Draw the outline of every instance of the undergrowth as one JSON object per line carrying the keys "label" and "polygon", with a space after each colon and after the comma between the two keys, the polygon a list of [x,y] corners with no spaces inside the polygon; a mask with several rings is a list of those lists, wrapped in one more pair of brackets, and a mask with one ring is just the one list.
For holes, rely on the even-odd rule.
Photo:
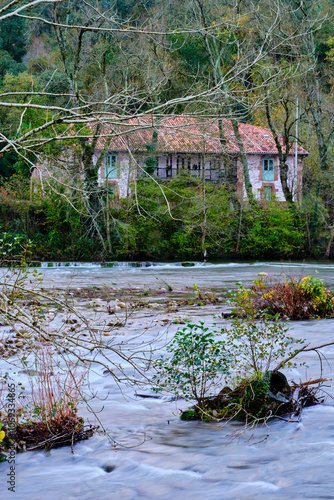
{"label": "undergrowth", "polygon": [[[16,394],[12,403],[15,407],[15,419],[14,426],[10,421],[12,417],[8,410],[8,393],[2,384],[1,399],[1,411],[0,416],[2,427],[0,435],[0,452],[4,457],[7,451],[13,446],[18,450],[25,450],[48,449],[65,445],[71,445],[72,449],[75,442],[89,438],[96,428],[85,424],[83,418],[78,416],[78,407],[81,389],[86,375],[86,369],[79,370],[75,364],[62,369],[57,361],[55,353],[45,345],[41,344],[36,352],[36,360],[34,373],[28,376],[31,390],[30,395],[25,396],[23,392]],[[7,378],[7,383],[14,386]]]}
{"label": "undergrowth", "polygon": [[255,310],[261,313],[265,312],[270,315],[282,318],[288,318],[292,320],[299,320],[329,318],[334,318],[334,301],[333,294],[323,284],[322,279],[309,276],[301,278],[288,277],[284,280],[280,280],[274,277],[265,276],[258,277],[248,289],[239,284],[239,288],[237,292],[233,292],[231,296],[231,301],[233,304],[232,312],[239,316],[247,316],[249,312]]}

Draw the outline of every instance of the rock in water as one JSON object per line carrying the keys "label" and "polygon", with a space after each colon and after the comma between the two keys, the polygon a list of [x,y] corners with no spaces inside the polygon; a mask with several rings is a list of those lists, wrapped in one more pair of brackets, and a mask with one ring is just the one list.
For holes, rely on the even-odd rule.
{"label": "rock in water", "polygon": [[273,372],[268,372],[264,375],[264,379],[268,378],[269,384],[268,390],[267,392],[270,397],[284,403],[287,403],[291,401],[292,395],[291,389],[285,376],[283,373],[276,371],[271,371]]}

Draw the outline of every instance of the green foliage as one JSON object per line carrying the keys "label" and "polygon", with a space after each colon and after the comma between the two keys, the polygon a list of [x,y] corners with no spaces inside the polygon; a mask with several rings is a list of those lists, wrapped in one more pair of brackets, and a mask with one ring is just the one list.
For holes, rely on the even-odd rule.
{"label": "green foliage", "polygon": [[292,255],[295,259],[298,254],[303,253],[305,246],[306,232],[299,218],[297,213],[292,212],[292,210],[278,201],[274,201],[262,207],[248,206],[245,211],[243,221],[243,231],[245,231],[240,246],[240,255],[247,255],[251,254],[255,257],[268,257],[275,258],[283,256],[288,257]]}
{"label": "green foliage", "polygon": [[17,62],[21,62],[22,58],[25,53],[26,49],[26,43],[24,35],[26,20],[22,18],[17,17],[12,17],[1,20],[0,29],[0,48],[8,52],[13,59]]}
{"label": "green foliage", "polygon": [[207,54],[204,47],[200,40],[193,37],[189,37],[182,33],[175,34],[169,35],[172,44],[177,47],[177,51],[174,56],[176,58],[181,61],[182,66],[184,66],[184,73],[189,77],[195,75],[198,71],[198,67],[206,68],[208,61]]}
{"label": "green foliage", "polygon": [[294,355],[297,350],[295,345],[304,342],[302,339],[296,340],[292,337],[288,336],[289,328],[289,323],[286,321],[278,321],[278,319],[268,315],[262,315],[259,319],[255,319],[256,313],[245,318],[236,318],[232,320],[230,327],[222,329],[221,333],[226,335],[225,347],[231,354],[232,359],[231,368],[235,373],[238,380],[250,377],[251,379],[270,370],[278,361]]}
{"label": "green foliage", "polygon": [[155,3],[154,0],[116,0],[115,5],[118,15],[123,19],[128,19],[134,16],[138,16],[149,9]]}
{"label": "green foliage", "polygon": [[24,265],[26,261],[31,255],[33,246],[32,242],[19,235],[15,235],[5,232],[1,234],[0,243],[0,261],[2,265],[6,262],[14,259],[21,262],[21,265]]}
{"label": "green foliage", "polygon": [[180,418],[182,420],[192,420],[196,419],[196,413],[194,409],[190,409],[181,413]]}
{"label": "green foliage", "polygon": [[[204,194],[202,181],[183,173],[170,181],[155,183],[147,179],[142,179],[138,185],[138,197],[142,210],[140,216],[134,213],[131,219],[131,224],[136,234],[136,246],[148,254],[157,258],[191,259],[202,258],[203,253],[202,244],[203,233],[205,230],[205,247],[211,259],[238,257],[269,258],[279,258],[305,254],[306,231],[297,213],[292,212],[289,208],[278,202],[269,203],[265,206],[255,205],[244,206],[240,215],[240,207],[226,185],[206,183]],[[164,190],[169,203],[172,219],[167,209],[160,187]],[[237,238],[241,241],[237,249]]]}
{"label": "green foliage", "polygon": [[15,165],[18,161],[19,159],[17,153],[9,152],[11,153],[5,153],[1,159],[0,168],[0,180],[3,179],[7,179],[9,178],[16,173],[16,169]]}
{"label": "green foliage", "polygon": [[231,361],[230,354],[226,351],[224,342],[217,340],[215,334],[206,327],[202,321],[197,324],[188,323],[186,327],[178,331],[167,349],[170,356],[166,358],[163,356],[155,362],[154,366],[157,373],[154,377],[154,381],[158,390],[165,388],[178,396],[184,397],[188,399],[196,399],[198,406],[202,408],[204,398],[209,395],[211,390],[222,378],[223,374],[227,374]]}
{"label": "green foliage", "polygon": [[[39,79],[41,83],[48,93],[52,93],[59,94],[63,93],[68,94],[68,82],[64,73],[59,71],[54,75],[54,70],[47,69],[41,73]],[[63,98],[59,97],[59,105],[62,101],[66,102],[67,96]]]}
{"label": "green foliage", "polygon": [[7,51],[0,49],[0,80],[1,82],[6,73],[9,73],[13,75],[17,75],[21,72],[24,71],[25,67],[23,64],[17,62]]}
{"label": "green foliage", "polygon": [[[223,394],[235,394],[236,399],[227,399],[221,418],[232,418],[243,408],[246,412],[248,407],[256,407],[257,399],[263,404],[269,381],[268,374],[270,369],[274,369],[278,362],[291,366],[291,359],[299,352],[298,345],[305,341],[288,336],[289,326],[287,322],[280,322],[269,316],[264,316],[257,320],[254,315],[243,318],[237,318],[232,321],[231,325],[210,331],[202,322],[188,325],[177,332],[167,349],[169,356],[159,358],[154,364],[156,374],[153,378],[157,392],[163,389],[188,399],[195,399],[198,407],[182,414],[182,419],[189,420],[199,417],[203,419],[211,417],[206,410],[210,401],[219,406],[224,399]],[[218,396],[207,399],[217,387],[222,387],[222,382],[226,387]],[[262,406],[255,411],[262,412]]]}
{"label": "green foliage", "polygon": [[[240,215],[240,208],[225,184],[206,184],[205,194],[202,181],[183,173],[169,181],[155,181],[145,178],[138,181],[137,192],[139,211],[136,204],[110,197],[111,203],[107,219],[106,197],[104,191],[100,190],[98,195],[104,208],[99,222],[101,234],[111,243],[107,248],[102,248],[100,240],[89,238],[86,228],[89,222],[84,201],[80,195],[56,184],[53,189],[45,186],[43,194],[37,186],[31,190],[29,180],[23,175],[14,175],[2,183],[3,189],[0,195],[0,213],[5,231],[23,235],[36,243],[37,258],[80,259],[90,258],[94,260],[100,257],[111,259],[124,258],[172,260],[194,260],[203,258],[203,233],[205,237],[204,243],[210,259],[253,258],[282,258],[305,253],[305,232],[299,218],[281,204],[275,202],[264,207],[245,207]],[[238,253],[236,251],[238,234],[240,238]],[[108,217],[110,226],[107,232]],[[162,188],[168,201],[167,205]],[[29,200],[33,193],[33,201]]]}

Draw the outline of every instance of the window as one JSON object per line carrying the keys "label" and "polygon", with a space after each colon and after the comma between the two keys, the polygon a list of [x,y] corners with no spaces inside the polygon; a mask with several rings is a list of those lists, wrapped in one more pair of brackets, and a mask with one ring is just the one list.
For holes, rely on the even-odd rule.
{"label": "window", "polygon": [[185,160],[183,156],[179,156],[178,154],[177,159],[177,172],[178,174],[180,169],[184,170],[185,166]]}
{"label": "window", "polygon": [[106,154],[105,157],[105,178],[108,179],[113,179],[117,178],[117,156],[114,154]]}
{"label": "window", "polygon": [[220,179],[224,179],[225,175],[224,169],[219,157],[215,156],[216,157],[212,157],[209,163],[209,171],[206,175],[206,178],[215,180]]}
{"label": "window", "polygon": [[272,199],[272,186],[265,186],[263,189],[263,199],[266,201],[271,201]]}
{"label": "window", "polygon": [[263,174],[262,179],[265,181],[274,181],[274,161],[275,160],[266,158],[264,159],[263,160]]}
{"label": "window", "polygon": [[172,168],[173,158],[173,157],[170,153],[168,156],[167,154],[166,163],[166,168]]}
{"label": "window", "polygon": [[166,160],[166,177],[172,177],[172,172],[173,160],[173,156],[170,154],[168,154]]}

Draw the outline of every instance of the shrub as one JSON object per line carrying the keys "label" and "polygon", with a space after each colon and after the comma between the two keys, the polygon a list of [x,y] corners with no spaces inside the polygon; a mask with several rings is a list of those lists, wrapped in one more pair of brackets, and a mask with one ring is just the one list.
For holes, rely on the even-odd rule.
{"label": "shrub", "polygon": [[233,319],[230,326],[221,329],[220,334],[226,335],[226,340],[223,341],[225,345],[225,349],[230,352],[232,361],[231,366],[234,376],[234,384],[245,378],[256,379],[274,367],[279,360],[293,357],[297,350],[296,344],[304,342],[301,338],[297,340],[288,335],[289,329],[289,325],[288,321],[274,321],[270,315],[265,314],[260,318],[256,319],[256,314],[244,318],[238,318]]}
{"label": "shrub", "polygon": [[321,279],[308,276],[301,279],[291,279],[284,281],[276,281],[272,282],[268,279],[263,278],[256,280],[247,292],[248,298],[252,304],[253,308],[260,311],[266,311],[273,315],[277,314],[294,320],[298,320],[314,318],[330,318],[334,317],[334,299],[332,294],[329,290],[325,288]]}
{"label": "shrub", "polygon": [[25,263],[25,261],[29,256],[31,254],[33,246],[31,240],[26,240],[21,236],[8,233],[4,232],[1,236],[0,241],[0,261],[2,265],[7,265],[10,260],[16,260],[17,263],[21,262],[21,265]]}
{"label": "shrub", "polygon": [[274,200],[263,207],[258,205],[245,207],[243,215],[243,237],[240,242],[240,255],[245,256],[251,255],[257,258],[272,257],[291,257],[296,258],[296,255],[305,253],[305,241],[307,241],[305,229],[297,212],[276,200]]}
{"label": "shrub", "polygon": [[66,370],[61,371],[55,358],[56,356],[51,349],[41,344],[36,355],[36,361],[35,368],[38,375],[29,379],[31,387],[31,398],[27,411],[22,411],[22,415],[26,415],[32,421],[38,421],[43,422],[47,425],[60,425],[62,420],[75,417],[80,397],[80,391],[85,375],[84,369],[80,374],[76,366],[68,366]]}
{"label": "shrub", "polygon": [[[74,443],[80,440],[86,439],[92,435],[95,429],[91,426],[85,426],[82,418],[77,415],[77,409],[80,397],[81,388],[85,375],[85,370],[79,372],[76,366],[67,366],[65,371],[59,371],[59,367],[55,360],[55,356],[50,348],[46,348],[42,343],[36,354],[36,375],[30,375],[29,380],[31,387],[31,397],[23,397],[22,393],[16,400],[15,444],[18,449],[30,450],[51,448],[69,444],[73,447]],[[1,440],[2,432],[0,428],[0,450],[6,451],[12,444],[10,439]],[[8,431],[8,418],[5,410],[1,415],[4,431]]]}
{"label": "shrub", "polygon": [[[293,358],[299,350],[296,345],[304,340],[296,340],[288,335],[289,327],[287,322],[273,322],[270,317],[264,317],[259,321],[249,316],[243,319],[237,318],[233,320],[230,326],[211,331],[201,322],[195,325],[189,324],[177,333],[167,349],[171,356],[158,359],[155,363],[156,374],[154,378],[157,390],[165,389],[187,399],[195,399],[197,404],[196,414],[195,418],[205,418],[207,405],[211,398],[213,389],[229,383],[228,393],[234,389],[238,390],[250,386],[261,386],[268,385],[268,380],[264,381],[264,376],[280,360]],[[238,412],[240,408],[233,405],[233,413]],[[192,419],[194,415],[187,415],[182,418]]]}
{"label": "shrub", "polygon": [[204,398],[211,394],[211,389],[221,381],[223,375],[228,373],[231,362],[230,354],[226,351],[224,342],[217,340],[215,333],[205,327],[203,321],[196,324],[188,323],[186,327],[178,331],[167,349],[170,356],[166,357],[163,356],[155,362],[155,369],[157,373],[153,378],[156,390],[160,390],[164,388],[178,396],[196,400],[199,407],[203,406]]}

